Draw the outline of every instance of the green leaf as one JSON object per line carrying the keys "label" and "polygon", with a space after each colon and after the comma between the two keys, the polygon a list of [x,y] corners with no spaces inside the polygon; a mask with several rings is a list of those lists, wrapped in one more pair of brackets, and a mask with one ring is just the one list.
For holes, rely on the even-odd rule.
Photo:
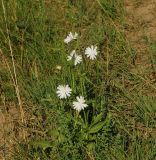
{"label": "green leaf", "polygon": [[65,135],[64,135],[60,133],[59,132],[56,128],[54,131],[54,128],[53,130],[49,130],[47,133],[47,135],[52,137],[56,142],[57,140],[61,142],[65,141],[66,138]]}
{"label": "green leaf", "polygon": [[91,127],[88,133],[97,133],[100,129],[101,131],[102,127],[110,122],[111,114],[109,113],[106,118],[105,120],[95,124],[96,125],[91,125]]}
{"label": "green leaf", "polygon": [[55,129],[56,130],[52,129],[54,130],[49,130],[47,133],[47,135],[53,137],[53,138],[57,138],[59,135],[59,131]]}
{"label": "green leaf", "polygon": [[88,136],[88,140],[91,141],[95,141],[96,139],[96,135],[95,134],[93,135],[89,134]]}
{"label": "green leaf", "polygon": [[103,126],[105,123],[106,122],[100,122],[96,124],[91,127],[88,133],[96,133],[100,130],[101,130]]}
{"label": "green leaf", "polygon": [[101,113],[95,117],[94,118],[93,123],[92,121],[92,125],[96,124],[97,123],[101,120],[103,116],[103,112]]}
{"label": "green leaf", "polygon": [[43,140],[39,141],[32,141],[29,143],[35,147],[38,147],[43,149],[44,150],[50,147],[52,147],[51,142]]}

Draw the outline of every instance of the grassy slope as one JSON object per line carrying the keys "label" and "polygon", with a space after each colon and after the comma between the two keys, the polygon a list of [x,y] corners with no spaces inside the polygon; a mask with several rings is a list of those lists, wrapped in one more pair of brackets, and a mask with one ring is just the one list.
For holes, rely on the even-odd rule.
{"label": "grassy slope", "polygon": [[[45,159],[104,159],[139,159],[155,159],[156,149],[154,133],[155,121],[155,102],[154,98],[142,94],[147,90],[152,91],[152,86],[146,84],[139,75],[137,75],[129,69],[134,67],[133,64],[135,60],[135,54],[126,41],[124,35],[124,13],[122,0],[100,1],[81,0],[77,1],[71,0],[59,1],[61,0],[43,2],[43,1],[22,1],[9,0],[5,5],[7,12],[7,20],[16,66],[18,82],[23,103],[23,106],[27,113],[25,117],[27,125],[23,128],[27,133],[27,142],[24,143],[20,142],[16,150],[15,159]],[[86,80],[84,83],[86,87],[93,89],[93,95],[85,94],[95,101],[96,106],[101,102],[100,107],[112,115],[110,123],[99,132],[96,138],[96,146],[92,153],[87,152],[85,146],[80,140],[75,144],[73,132],[69,131],[67,127],[73,119],[69,119],[68,114],[58,108],[59,102],[55,94],[56,86],[58,84],[67,82],[74,87],[73,76],[69,76],[69,73],[73,73],[75,79],[79,80],[80,75],[79,70],[68,70],[70,69],[66,62],[66,56],[75,46],[82,54],[86,46],[97,43],[100,53],[96,63],[89,63],[87,69],[83,73],[91,77],[88,83]],[[27,143],[33,139],[45,139],[50,141],[54,138],[47,135],[47,130],[58,128],[58,125],[66,136],[69,141],[53,145],[52,151],[34,148]],[[5,103],[17,102],[14,89],[10,78],[10,74],[4,62],[0,71],[3,97],[5,97]],[[11,60],[9,52],[8,44],[4,18],[1,13],[1,29],[0,34],[1,38],[0,43],[4,59],[11,65]],[[64,45],[63,40],[69,31],[75,31],[79,33],[80,37],[78,41],[68,47]],[[62,66],[62,70],[58,71],[55,67],[58,65]],[[2,6],[0,12],[3,13]],[[79,90],[83,90],[80,86]]]}

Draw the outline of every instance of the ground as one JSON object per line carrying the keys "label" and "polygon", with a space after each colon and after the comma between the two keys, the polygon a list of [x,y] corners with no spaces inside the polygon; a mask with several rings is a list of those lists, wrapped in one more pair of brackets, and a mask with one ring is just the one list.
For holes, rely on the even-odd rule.
{"label": "ground", "polygon": [[[124,25],[124,32],[126,37],[127,43],[128,41],[130,47],[132,47],[135,53],[134,64],[130,66],[132,74],[138,75],[142,80],[145,83],[143,87],[146,88],[150,87],[150,92],[148,89],[143,90],[146,95],[156,96],[156,92],[155,81],[156,74],[153,70],[156,64],[151,64],[151,57],[152,53],[151,48],[152,44],[156,41],[156,0],[125,0],[125,7],[126,13]],[[6,98],[3,94],[3,90],[0,85],[1,98],[1,102],[0,119],[0,159],[4,159],[8,157],[12,151],[12,149],[16,141],[20,134],[19,133],[18,127],[20,124],[21,119],[20,114],[20,110],[18,105],[12,102],[6,103],[5,98]],[[0,64],[0,71],[9,70],[6,59],[0,54],[2,60],[2,64]],[[155,133],[154,129],[151,131],[149,127],[145,128],[140,123],[137,127],[147,131]],[[7,78],[8,83],[12,78]],[[12,88],[13,86],[9,84],[9,88]],[[1,83],[1,78],[0,81]]]}
{"label": "ground", "polygon": [[144,1],[146,0],[139,1],[127,0],[125,2],[125,8],[127,12],[127,18],[126,16],[127,23],[128,27],[127,25],[126,34],[125,32],[128,42],[133,46],[137,53],[136,54],[137,60],[136,58],[135,67],[137,68],[138,72],[141,72],[142,74],[146,73],[146,66],[148,69],[149,65],[149,61],[150,53],[149,54],[150,41],[155,41],[156,39],[156,29],[155,31],[156,23],[156,2],[153,0]]}
{"label": "ground", "polygon": [[125,30],[125,34],[129,43],[134,49],[136,53],[136,58],[134,63],[136,64],[134,66],[131,71],[142,77],[143,77],[144,81],[147,86],[151,85],[152,89],[153,87],[153,91],[152,93],[148,91],[147,92],[149,93],[146,94],[150,95],[150,94],[154,96],[156,95],[155,80],[155,70],[154,73],[152,68],[155,68],[155,64],[151,65],[152,58],[152,54],[153,54],[151,50],[153,42],[155,42],[156,40],[156,29],[155,31],[156,25],[156,2],[153,0],[146,1],[144,0],[140,1],[140,0],[137,1],[127,0],[125,2],[125,8],[127,12],[127,18],[126,16],[127,25]]}

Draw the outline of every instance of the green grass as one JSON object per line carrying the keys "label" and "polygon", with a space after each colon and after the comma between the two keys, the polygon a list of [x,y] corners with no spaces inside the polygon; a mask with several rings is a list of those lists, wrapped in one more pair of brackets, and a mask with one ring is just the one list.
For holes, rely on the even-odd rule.
{"label": "green grass", "polygon": [[[22,160],[29,159],[34,159],[79,160],[90,159],[105,160],[154,160],[156,155],[155,130],[156,119],[155,115],[156,111],[155,109],[156,105],[154,97],[147,93],[152,92],[154,84],[148,83],[146,78],[131,71],[134,59],[134,52],[125,39],[123,28],[124,20],[124,4],[122,0],[97,0],[93,1],[89,0],[81,0],[77,1],[71,0],[38,1],[24,0],[9,0],[4,3],[6,11],[7,22],[16,68],[18,83],[23,103],[24,110],[26,111],[26,124],[20,126],[27,132],[26,141],[18,140],[15,149],[12,154],[12,159]],[[5,103],[8,104],[12,102],[18,103],[10,74],[5,63],[3,63],[0,69],[1,83],[3,96],[1,98],[5,97]],[[0,6],[0,41],[1,50],[4,58],[10,66],[12,73],[13,69],[9,49],[4,16],[3,7]],[[56,89],[59,84],[68,84],[72,87],[73,93],[72,98],[65,101],[59,100],[56,94]],[[78,94],[83,95],[87,100],[89,107],[78,115],[71,107],[72,102]],[[83,56],[84,62],[76,67],[66,61],[66,57],[72,49],[76,49]],[[99,53],[95,61],[88,60],[84,55],[84,51],[86,47],[93,44],[98,46]],[[63,40],[70,31],[79,32],[79,39],[68,45],[64,44]],[[155,57],[155,44],[152,42],[150,53],[151,68],[150,73],[153,72]],[[60,71],[55,68],[59,65],[63,68]]]}

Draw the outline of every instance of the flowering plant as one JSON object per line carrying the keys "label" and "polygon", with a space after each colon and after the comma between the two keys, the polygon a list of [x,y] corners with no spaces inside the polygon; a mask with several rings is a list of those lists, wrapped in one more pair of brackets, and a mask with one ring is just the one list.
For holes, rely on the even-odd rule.
{"label": "flowering plant", "polygon": [[[60,55],[60,59],[63,61],[56,65],[55,70],[55,74],[57,74],[57,78],[55,81],[54,86],[55,90],[53,94],[54,94],[56,98],[56,103],[53,98],[45,100],[52,103],[52,105],[56,107],[56,111],[59,115],[56,123],[61,126],[60,127],[49,129],[46,133],[53,141],[47,141],[33,142],[33,145],[38,146],[44,150],[48,148],[59,148],[60,144],[68,146],[69,143],[75,145],[81,145],[78,147],[85,147],[86,151],[89,152],[93,151],[96,145],[96,141],[98,136],[102,130],[110,127],[111,120],[111,116],[108,112],[107,107],[107,100],[105,94],[105,88],[103,87],[97,90],[97,86],[105,86],[101,82],[103,83],[103,80],[99,80],[101,72],[98,67],[100,65],[98,56],[100,56],[98,48],[96,45],[87,46],[86,49],[79,47],[78,38],[78,33],[74,33],[70,32],[68,36],[64,40],[65,45],[65,50]],[[76,46],[69,44],[76,42]],[[92,72],[89,73],[90,67]],[[98,94],[102,95],[104,96],[98,96]]]}
{"label": "flowering plant", "polygon": [[[94,105],[95,100],[93,95],[92,95],[94,91],[92,87],[95,86],[90,80],[86,72],[89,63],[96,61],[98,54],[99,53],[96,45],[91,45],[91,47],[87,47],[84,51],[84,54],[81,55],[77,53],[76,49],[72,50],[69,55],[66,56],[66,60],[69,64],[69,68],[70,72],[68,73],[68,77],[72,77],[72,79],[68,85],[61,84],[58,85],[56,92],[57,96],[61,101],[61,105],[63,106],[65,111],[70,112],[74,119],[73,129],[78,127],[79,128],[78,135],[75,137],[79,137],[82,141],[88,142],[86,144],[89,148],[90,149],[94,147],[94,143],[96,138],[96,134],[103,128],[103,126],[110,122],[110,115],[108,116],[104,114],[104,110],[103,109],[99,110]],[[66,44],[68,39],[68,45],[72,40],[76,40],[78,37],[78,33],[77,35],[76,31],[74,35],[71,31],[70,34],[63,40]],[[73,65],[70,65],[69,61],[73,61]],[[62,105],[63,102],[64,105]],[[88,63],[87,65],[85,64]],[[78,69],[77,67],[78,64]],[[67,80],[66,83],[67,84]]]}

